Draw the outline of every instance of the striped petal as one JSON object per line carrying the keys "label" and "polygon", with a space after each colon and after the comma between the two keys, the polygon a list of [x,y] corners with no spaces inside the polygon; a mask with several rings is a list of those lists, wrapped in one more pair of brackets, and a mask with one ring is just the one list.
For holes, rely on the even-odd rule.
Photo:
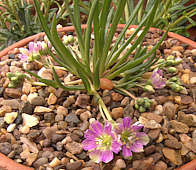
{"label": "striped petal", "polygon": [[132,153],[130,148],[126,148],[128,147],[125,145],[123,145],[122,148],[122,154],[125,158],[128,157],[132,156]]}
{"label": "striped petal", "polygon": [[105,151],[102,151],[102,155],[101,158],[104,163],[107,163],[109,162],[113,159],[114,155],[113,157],[113,152],[109,150]]}
{"label": "striped petal", "polygon": [[90,151],[89,156],[92,161],[96,163],[100,163],[102,160],[102,155],[101,151],[97,150],[95,150],[91,152]]}
{"label": "striped petal", "polygon": [[92,140],[85,139],[82,143],[83,149],[86,150],[91,150],[96,148],[97,146],[96,141]]}

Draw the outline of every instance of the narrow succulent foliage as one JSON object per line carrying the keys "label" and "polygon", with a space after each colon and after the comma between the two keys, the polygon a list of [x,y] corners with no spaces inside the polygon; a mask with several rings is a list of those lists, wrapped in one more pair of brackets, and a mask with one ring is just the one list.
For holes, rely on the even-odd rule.
{"label": "narrow succulent foliage", "polygon": [[[35,76],[42,82],[55,88],[60,87],[66,90],[71,90],[86,89],[89,94],[94,95],[97,99],[101,113],[106,116],[108,120],[112,120],[112,119],[105,105],[97,92],[100,87],[100,78],[106,78],[113,82],[113,87],[120,91],[122,87],[127,90],[134,86],[134,82],[144,73],[157,61],[156,50],[167,35],[167,29],[160,40],[151,50],[147,52],[147,47],[142,46],[144,38],[151,25],[151,22],[155,16],[159,0],[154,0],[154,3],[133,33],[127,37],[126,33],[132,23],[133,24],[134,19],[144,4],[144,0],[140,0],[133,12],[130,16],[128,21],[124,28],[123,27],[117,38],[115,34],[117,32],[118,24],[123,13],[127,0],[119,0],[115,8],[112,6],[113,0],[93,0],[89,5],[89,13],[86,27],[85,28],[81,26],[79,0],[73,0],[73,8],[70,8],[69,4],[69,0],[65,0],[64,2],[75,30],[79,51],[74,51],[67,42],[61,40],[56,29],[57,25],[57,19],[54,15],[51,27],[49,28],[45,19],[40,9],[40,5],[38,0],[34,0],[35,7],[44,31],[46,34],[48,39],[55,50],[55,53],[49,52],[54,61],[58,63],[60,67],[64,67],[68,71],[82,80],[83,84],[71,86],[65,85],[58,77],[54,66],[51,66],[54,76],[54,80],[43,79],[37,75],[30,73]],[[129,57],[134,50],[137,51],[134,57]],[[130,45],[133,41],[135,42],[131,45]]]}
{"label": "narrow succulent foliage", "polygon": [[152,74],[151,81],[152,81],[152,85],[155,86],[153,87],[158,89],[163,88],[166,84],[166,82],[163,77],[163,73],[162,70],[158,69],[155,69]]}
{"label": "narrow succulent foliage", "polygon": [[[24,38],[40,32],[44,30],[41,28],[39,20],[36,13],[31,14],[34,9],[32,3],[28,0],[29,1],[19,0],[1,0],[1,1],[0,5],[2,10],[0,12],[0,40],[1,44],[0,45],[0,49],[2,49]],[[45,18],[48,25],[51,23],[51,20],[55,12],[58,16],[58,19],[63,18],[63,14],[65,13],[65,9],[64,5],[60,6],[59,1],[60,0],[41,0],[39,2],[41,6],[40,8],[44,13]],[[59,9],[51,7],[51,4],[55,4],[59,6],[60,7]]]}
{"label": "narrow succulent foliage", "polygon": [[113,158],[113,152],[117,154],[121,149],[121,143],[118,139],[116,135],[112,130],[112,126],[111,123],[106,123],[104,127],[97,121],[95,121],[90,125],[90,129],[85,132],[85,138],[86,138],[83,142],[83,146],[84,150],[88,150],[90,151],[89,155],[92,160],[97,163],[102,162],[102,161],[106,163],[110,162]]}
{"label": "narrow succulent foliage", "polygon": [[[154,17],[156,12],[156,8],[159,2],[158,0],[155,0],[151,8],[133,33],[133,34],[126,38],[125,34],[129,27],[133,22],[134,18],[145,1],[141,0],[138,4],[130,17],[128,22],[119,35],[113,44],[113,41],[120,18],[123,14],[126,2],[126,0],[119,0],[115,9],[111,7],[112,0],[104,0],[101,4],[99,0],[93,0],[90,6],[89,15],[86,28],[83,32],[82,29],[80,19],[80,15],[79,0],[73,0],[74,5],[72,10],[69,6],[69,1],[65,0],[65,4],[69,13],[71,19],[74,26],[80,51],[79,56],[60,39],[56,30],[56,24],[57,24],[55,16],[54,16],[51,28],[48,27],[40,10],[38,1],[34,0],[36,9],[43,28],[52,45],[56,51],[56,54],[51,57],[61,66],[66,68],[69,71],[82,79],[84,88],[86,88],[89,94],[94,94],[100,87],[100,78],[104,77],[114,81],[116,78],[126,84],[120,87],[129,88],[126,83],[130,84],[137,80],[137,77],[140,77],[142,73],[146,72],[149,68],[156,60],[156,56],[154,54],[168,32],[166,31],[160,41],[146,54],[146,48],[141,47],[145,35],[150,27],[151,21]],[[136,56],[130,59],[129,56],[134,50],[138,51]],[[92,41],[93,49],[91,54],[90,50],[90,42]],[[118,82],[113,81],[115,87],[120,86]],[[130,43],[134,38],[135,40],[134,44],[130,47]],[[66,88],[61,82],[58,86],[63,86]],[[123,51],[124,55],[121,55]],[[92,30],[92,25],[93,27],[93,33]],[[143,26],[145,26],[142,31]],[[136,49],[140,48],[140,50]]]}
{"label": "narrow succulent foliage", "polygon": [[[187,30],[192,27],[196,26],[196,23],[191,17],[196,14],[196,3],[193,3],[189,5],[186,3],[190,1],[188,0],[161,0],[158,5],[157,8],[156,14],[154,18],[151,22],[152,22],[152,27],[163,29],[167,28],[167,27],[170,22],[170,30],[173,32],[187,36],[188,34]],[[147,12],[151,9],[154,3],[154,0],[147,0],[145,6],[143,3],[143,6],[137,14],[137,15],[134,19],[133,23],[134,25],[138,25],[142,20],[145,16]],[[126,5],[124,18],[122,22],[127,22],[129,17],[134,9],[135,8],[134,1],[132,0],[128,0]],[[114,0],[117,1],[119,0]]]}

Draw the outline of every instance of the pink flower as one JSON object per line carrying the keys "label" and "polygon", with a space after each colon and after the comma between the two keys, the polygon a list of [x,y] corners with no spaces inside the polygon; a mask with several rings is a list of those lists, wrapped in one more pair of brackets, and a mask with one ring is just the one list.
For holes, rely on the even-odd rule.
{"label": "pink flower", "polygon": [[144,126],[137,122],[135,124],[131,124],[131,118],[127,117],[126,117],[122,120],[124,121],[120,124],[119,125],[116,130],[116,133],[120,135],[120,137],[122,144],[122,154],[126,159],[126,157],[130,157],[132,156],[132,152],[142,152],[143,150],[143,146],[147,144],[148,144],[149,140],[148,135],[143,132],[139,132],[143,127]]}
{"label": "pink flower", "polygon": [[163,77],[163,73],[162,70],[158,69],[155,69],[153,72],[151,79],[151,80],[153,87],[158,89],[163,88],[166,84],[166,82]]}
{"label": "pink flower", "polygon": [[102,161],[106,163],[110,162],[113,158],[113,152],[117,154],[121,149],[121,144],[118,140],[117,142],[117,137],[113,131],[112,132],[112,127],[110,123],[106,123],[104,127],[97,121],[95,121],[90,125],[90,129],[85,132],[85,136],[83,137],[87,138],[82,142],[84,150],[88,150],[89,152],[89,156],[94,162],[99,163]]}
{"label": "pink flower", "polygon": [[19,48],[20,53],[18,57],[23,61],[27,61],[29,58],[33,58],[33,56],[37,56],[39,55],[39,51],[42,49],[42,45],[41,42],[38,41],[37,43],[31,42],[29,43],[28,48],[30,49],[24,48]]}

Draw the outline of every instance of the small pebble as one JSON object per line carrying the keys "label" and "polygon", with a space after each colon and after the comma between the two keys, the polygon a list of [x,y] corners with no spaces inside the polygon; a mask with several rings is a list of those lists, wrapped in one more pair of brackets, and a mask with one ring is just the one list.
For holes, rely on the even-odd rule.
{"label": "small pebble", "polygon": [[5,114],[4,121],[8,124],[9,124],[13,123],[17,116],[18,116],[18,112],[10,112],[12,113],[7,113]]}
{"label": "small pebble", "polygon": [[57,109],[57,114],[61,114],[65,116],[67,116],[68,113],[68,109],[62,106],[59,106]]}
{"label": "small pebble", "polygon": [[65,146],[65,147],[67,150],[73,154],[80,154],[82,152],[83,148],[81,143],[78,143],[74,141],[70,143],[67,143]]}
{"label": "small pebble", "polygon": [[61,164],[61,161],[56,157],[48,164],[52,167],[55,167]]}
{"label": "small pebble", "polygon": [[123,107],[120,107],[112,109],[111,116],[115,119],[121,118],[123,115]]}
{"label": "small pebble", "polygon": [[47,102],[49,106],[50,105],[55,104],[57,101],[57,97],[53,94],[55,93],[50,93],[49,97]]}
{"label": "small pebble", "polygon": [[122,100],[123,98],[123,96],[121,94],[113,92],[112,95],[112,100],[117,102]]}
{"label": "small pebble", "polygon": [[12,150],[12,145],[10,143],[6,142],[2,143],[0,143],[0,152],[6,155],[10,153]]}
{"label": "small pebble", "polygon": [[116,166],[121,169],[126,168],[126,165],[124,160],[122,159],[118,159],[115,164],[115,166]]}
{"label": "small pebble", "polygon": [[38,118],[34,116],[24,113],[22,114],[23,122],[24,126],[32,127],[37,125],[39,122]]}
{"label": "small pebble", "polygon": [[80,114],[80,120],[85,121],[87,121],[91,116],[91,112],[90,111],[86,111]]}
{"label": "small pebble", "polygon": [[33,165],[35,168],[39,168],[40,166],[44,166],[43,165],[48,163],[48,158],[40,158],[36,160],[33,164]]}
{"label": "small pebble", "polygon": [[10,124],[7,128],[7,132],[11,132],[15,129],[16,125],[17,124],[14,123]]}

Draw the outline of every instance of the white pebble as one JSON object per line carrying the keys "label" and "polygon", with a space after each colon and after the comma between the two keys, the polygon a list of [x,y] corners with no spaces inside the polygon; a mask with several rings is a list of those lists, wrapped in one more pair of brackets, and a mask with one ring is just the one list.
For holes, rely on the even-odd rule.
{"label": "white pebble", "polygon": [[10,124],[7,128],[7,132],[11,132],[15,129],[16,125],[17,124],[14,123]]}

